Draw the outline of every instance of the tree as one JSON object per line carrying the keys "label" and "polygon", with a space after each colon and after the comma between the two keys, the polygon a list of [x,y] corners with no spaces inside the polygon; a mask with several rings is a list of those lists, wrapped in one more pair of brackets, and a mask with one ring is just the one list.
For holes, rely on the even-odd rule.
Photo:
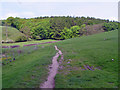
{"label": "tree", "polygon": [[93,21],[92,20],[88,20],[88,24],[87,22],[88,25],[93,25]]}
{"label": "tree", "polygon": [[41,21],[43,22],[36,23],[34,27],[32,27],[31,31],[33,32],[32,36],[34,37],[38,36],[42,39],[46,39],[50,37],[50,32],[51,34],[50,30],[51,32],[50,26],[48,20],[47,22],[45,21]]}
{"label": "tree", "polygon": [[7,21],[7,25],[11,26],[12,25],[14,21],[14,17],[8,17],[6,21]]}
{"label": "tree", "polygon": [[26,35],[27,41],[29,40],[31,34],[30,29],[29,27],[25,26],[19,30]]}
{"label": "tree", "polygon": [[113,30],[118,29],[118,23],[112,22],[108,23],[104,23],[103,25],[103,29],[106,31],[109,31]]}
{"label": "tree", "polygon": [[85,30],[86,25],[85,24],[81,25],[79,32],[81,36],[82,35],[85,33],[86,33],[86,28]]}
{"label": "tree", "polygon": [[5,26],[6,25],[6,21],[4,20],[2,20],[1,23],[2,26]]}
{"label": "tree", "polygon": [[69,29],[72,31],[72,38],[75,37],[79,36],[79,32],[80,28],[79,26],[74,26]]}
{"label": "tree", "polygon": [[61,39],[67,39],[71,38],[72,34],[72,31],[69,29],[65,27],[62,31],[61,34]]}

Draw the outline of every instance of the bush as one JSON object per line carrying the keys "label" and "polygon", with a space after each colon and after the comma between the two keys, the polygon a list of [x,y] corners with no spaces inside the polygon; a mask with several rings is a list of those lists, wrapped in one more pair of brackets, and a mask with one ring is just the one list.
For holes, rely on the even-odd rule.
{"label": "bush", "polygon": [[109,31],[113,30],[118,29],[118,23],[114,22],[109,22],[111,23],[104,23],[103,28],[105,31]]}
{"label": "bush", "polygon": [[32,39],[36,39],[36,35],[34,33],[32,36]]}
{"label": "bush", "polygon": [[42,38],[40,36],[36,36],[36,40],[40,40]]}
{"label": "bush", "polygon": [[93,25],[93,21],[92,20],[88,20],[88,24],[87,22],[88,25]]}
{"label": "bush", "polygon": [[27,38],[24,36],[20,36],[14,41],[18,42],[27,41]]}
{"label": "bush", "polygon": [[78,26],[73,26],[69,29],[72,31],[72,39],[73,37],[77,37],[81,34],[79,33],[80,27]]}
{"label": "bush", "polygon": [[32,41],[32,39],[30,38],[28,38],[28,41]]}

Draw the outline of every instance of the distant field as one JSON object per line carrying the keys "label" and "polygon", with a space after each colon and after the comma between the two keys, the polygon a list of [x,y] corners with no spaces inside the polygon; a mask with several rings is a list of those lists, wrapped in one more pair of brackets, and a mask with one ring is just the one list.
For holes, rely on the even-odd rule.
{"label": "distant field", "polygon": [[[24,34],[19,31],[15,28],[7,26],[8,27],[4,26],[0,26],[0,30],[2,30],[2,32],[0,31],[1,36],[2,34],[2,40],[6,41],[7,40],[13,40],[15,42],[18,37],[21,36],[26,36]],[[8,37],[7,39],[6,35],[6,31],[7,31]]]}
{"label": "distant field", "polygon": [[[55,53],[54,45],[57,45],[59,49],[63,52],[64,57],[64,61],[63,62],[60,66],[62,66],[62,69],[59,69],[59,71],[55,78],[55,87],[58,88],[117,88],[118,86],[118,30],[113,30],[115,31],[105,32],[93,35],[80,37],[81,38],[76,38],[65,40],[58,42],[45,45],[39,45],[38,49],[31,52],[23,55],[16,58],[16,60],[6,65],[4,65],[2,70],[3,72],[3,84],[2,82],[3,88],[33,88],[37,87],[46,80],[48,73],[48,65],[51,64],[52,57],[56,54]],[[81,70],[80,67],[84,68],[84,65],[94,66],[95,67],[99,67],[100,70],[97,69],[93,71],[89,70]],[[31,49],[32,48],[26,47],[26,51]],[[24,43],[29,43],[27,42],[22,42]],[[18,44],[22,45],[22,43]]]}
{"label": "distant field", "polygon": [[7,46],[14,45],[18,45],[22,46],[28,44],[34,44],[46,42],[55,41],[57,40],[48,39],[47,40],[43,40],[33,41],[34,40],[30,41],[22,42],[10,43],[2,43],[2,46]]}

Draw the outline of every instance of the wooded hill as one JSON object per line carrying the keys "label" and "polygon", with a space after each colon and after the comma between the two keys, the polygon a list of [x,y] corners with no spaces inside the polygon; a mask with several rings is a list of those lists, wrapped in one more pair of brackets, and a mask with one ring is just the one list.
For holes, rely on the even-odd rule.
{"label": "wooded hill", "polygon": [[11,26],[18,29],[21,33],[25,34],[26,38],[23,39],[23,37],[19,37],[18,41],[23,41],[27,39],[28,40],[34,39],[38,40],[43,39],[55,39],[59,40],[60,39],[62,40],[71,38],[78,37],[85,35],[90,35],[96,33],[102,32],[105,31],[109,31],[113,30],[118,29],[118,22],[112,21],[101,19],[97,19],[93,17],[80,17],[62,16],[50,16],[52,17],[45,16],[47,17],[42,17],[28,18],[30,19],[15,17],[17,18],[12,17],[8,17],[6,20],[2,20],[2,26]]}

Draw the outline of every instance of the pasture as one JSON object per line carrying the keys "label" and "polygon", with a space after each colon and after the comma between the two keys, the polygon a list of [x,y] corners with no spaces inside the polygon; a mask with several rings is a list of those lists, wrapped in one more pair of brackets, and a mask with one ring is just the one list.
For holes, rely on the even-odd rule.
{"label": "pasture", "polygon": [[[118,30],[114,30],[114,31],[105,32],[93,35],[69,39],[61,41],[54,43],[40,45],[34,46],[26,46],[23,51],[23,47],[18,48],[22,52],[19,56],[18,54],[20,53],[15,53],[15,55],[13,55],[17,58],[11,62],[10,63],[10,58],[8,59],[9,61],[5,61],[6,65],[3,65],[3,88],[38,88],[40,84],[44,82],[46,80],[49,71],[48,68],[51,63],[52,58],[55,54],[56,52],[53,45],[57,45],[59,49],[63,52],[64,58],[62,64],[60,64],[58,72],[55,78],[55,88],[106,88],[117,88],[118,86]],[[7,51],[10,52],[18,52],[17,48],[11,48],[12,49]],[[93,70],[85,68],[85,66],[89,66]],[[3,49],[3,54],[5,53],[5,49]]]}
{"label": "pasture", "polygon": [[[3,88],[38,88],[40,84],[41,83],[45,81],[48,74],[48,65],[52,63],[51,62],[52,57],[55,53],[54,47],[52,46],[42,46],[40,45],[35,48],[32,46],[28,46],[27,48],[27,45],[24,49],[24,51],[23,52],[21,48],[22,53],[20,55],[16,55],[19,53],[14,53],[15,55],[14,54],[15,59],[11,60],[13,59],[9,58],[6,60],[6,57],[5,59],[6,61],[2,60],[5,64],[2,68],[3,72],[2,74]],[[17,52],[17,50],[18,49],[14,48],[14,51],[12,47],[12,52]],[[30,48],[34,48],[35,49],[32,49]]]}

